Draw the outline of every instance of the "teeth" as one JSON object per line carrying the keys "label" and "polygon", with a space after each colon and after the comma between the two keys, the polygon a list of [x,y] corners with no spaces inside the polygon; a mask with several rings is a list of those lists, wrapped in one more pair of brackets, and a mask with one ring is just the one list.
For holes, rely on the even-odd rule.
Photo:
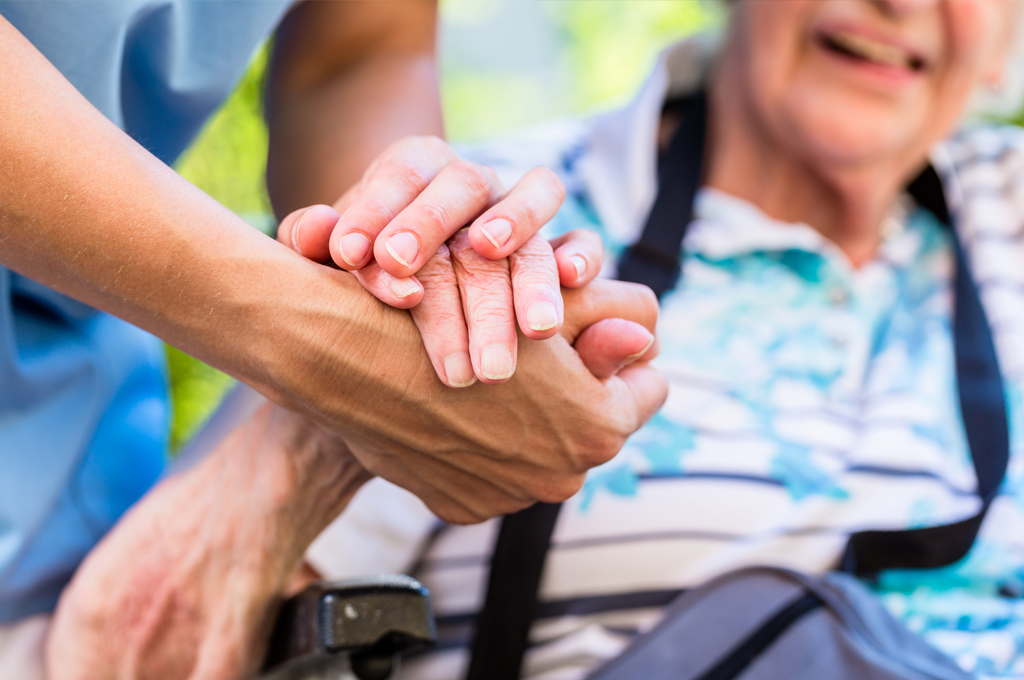
{"label": "teeth", "polygon": [[859,35],[847,33],[838,33],[829,36],[829,40],[842,49],[863,59],[884,65],[902,68],[914,68],[914,63],[911,57],[903,50],[871,40]]}

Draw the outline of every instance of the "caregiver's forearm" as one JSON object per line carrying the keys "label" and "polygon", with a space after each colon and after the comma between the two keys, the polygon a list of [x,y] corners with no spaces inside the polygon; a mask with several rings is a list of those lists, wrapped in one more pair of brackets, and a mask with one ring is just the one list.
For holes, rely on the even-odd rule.
{"label": "caregiver's forearm", "polygon": [[169,170],[99,115],[9,23],[0,22],[0,263],[145,328],[194,355],[242,379],[286,407],[308,414],[344,435],[349,448],[366,469],[414,491],[445,519],[469,522],[520,509],[536,500],[561,501],[577,491],[588,468],[607,462],[665,400],[665,382],[647,366],[632,366],[607,379],[594,377],[571,346],[583,329],[604,319],[621,318],[637,321],[653,332],[658,304],[647,288],[610,281],[573,291],[559,335],[546,341],[520,341],[516,378],[502,385],[453,390],[438,380],[409,313],[384,306],[362,289],[352,274],[318,265],[258,233]]}
{"label": "caregiver's forearm", "polygon": [[[322,280],[324,276],[295,253],[259,233],[165,166],[96,111],[28,41],[0,16],[0,263],[62,292],[132,322],[212,364],[262,388],[269,381],[275,352],[284,351],[271,335],[304,293],[298,294],[307,278]],[[348,307],[345,296],[360,294],[354,288],[329,291],[341,334]]]}
{"label": "caregiver's forearm", "polygon": [[316,203],[332,204],[357,181],[371,161],[396,139],[410,135],[441,135],[443,130],[434,57],[435,45],[436,2],[422,0],[353,0],[346,2],[306,2],[293,9],[277,31],[268,80],[267,113],[270,136],[267,182],[279,218],[299,207]]}

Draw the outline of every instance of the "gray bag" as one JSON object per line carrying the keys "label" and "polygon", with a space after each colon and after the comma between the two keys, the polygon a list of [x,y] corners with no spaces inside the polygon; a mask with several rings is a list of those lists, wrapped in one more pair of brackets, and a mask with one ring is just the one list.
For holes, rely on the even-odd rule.
{"label": "gray bag", "polygon": [[597,670],[588,680],[726,680],[741,677],[745,680],[848,680],[968,680],[971,676],[889,615],[875,596],[852,577],[838,572],[816,578],[783,569],[757,567],[730,572],[676,598],[659,625],[635,640],[624,653]]}

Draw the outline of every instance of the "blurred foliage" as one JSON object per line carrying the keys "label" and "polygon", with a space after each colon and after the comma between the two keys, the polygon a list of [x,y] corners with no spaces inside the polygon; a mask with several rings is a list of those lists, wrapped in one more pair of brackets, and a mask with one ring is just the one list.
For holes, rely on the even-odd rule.
{"label": "blurred foliage", "polygon": [[203,424],[233,385],[235,381],[229,376],[182,352],[173,347],[165,345],[170,379],[172,403],[171,448],[174,453],[195,434],[199,427]]}
{"label": "blurred foliage", "polygon": [[[448,136],[460,140],[479,138],[553,118],[615,105],[628,99],[642,82],[660,50],[675,39],[719,22],[721,13],[717,3],[697,0],[442,0],[442,91]],[[274,224],[263,180],[268,140],[262,117],[262,82],[269,50],[264,45],[235,90],[175,165],[177,172],[255,226],[270,234]],[[205,421],[234,382],[228,376],[169,346],[167,350],[173,403],[172,448],[177,450]],[[497,46],[493,37],[503,34]]]}
{"label": "blurred foliage", "polygon": [[625,103],[642,83],[660,51],[681,37],[720,25],[725,16],[722,4],[711,0],[543,0],[527,3],[520,0],[447,0],[442,3],[442,89],[448,137],[457,140],[479,139],[559,116],[576,115]]}
{"label": "blurred foliage", "polygon": [[269,46],[265,45],[257,51],[250,66],[231,95],[217,112],[212,116],[191,146],[184,152],[175,165],[175,169],[184,177],[225,206],[262,230],[268,231],[268,217],[272,212],[264,181],[268,143],[268,135],[263,119],[263,78],[269,53]]}
{"label": "blurred foliage", "polygon": [[[184,177],[250,223],[269,234],[274,224],[264,181],[268,140],[262,114],[262,83],[269,49],[265,46],[256,53],[251,65],[230,97],[206,124],[198,137],[175,164],[175,169]],[[175,452],[196,433],[234,383],[232,378],[168,345],[166,351],[169,371],[172,406],[171,447]]]}

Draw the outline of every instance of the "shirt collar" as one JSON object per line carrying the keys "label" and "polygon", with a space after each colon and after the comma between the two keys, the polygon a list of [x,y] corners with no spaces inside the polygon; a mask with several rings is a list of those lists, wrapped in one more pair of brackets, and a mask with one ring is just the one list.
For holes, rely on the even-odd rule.
{"label": "shirt collar", "polygon": [[667,97],[680,95],[695,91],[707,78],[719,41],[715,35],[702,34],[671,46],[661,54],[653,71],[633,102],[624,108],[596,116],[591,122],[591,141],[587,152],[578,159],[577,169],[589,191],[591,201],[610,237],[619,243],[631,243],[638,237],[656,194],[657,176],[657,137],[662,107]]}
{"label": "shirt collar", "polygon": [[[846,276],[857,277],[855,269],[844,252],[834,243],[807,224],[785,222],[773,219],[749,202],[714,188],[704,187],[697,194],[694,208],[695,218],[686,235],[685,248],[687,252],[700,255],[712,261],[719,261],[751,254],[790,251],[816,253],[829,262],[837,271]],[[910,197],[904,194],[889,216],[896,220],[900,228],[882,239],[875,263],[890,267],[907,268],[912,266],[926,245],[921,233],[932,221],[924,211],[918,209]]]}
{"label": "shirt collar", "polygon": [[688,251],[701,254],[713,260],[719,260],[760,251],[798,250],[827,253],[835,246],[813,228],[805,224],[780,222],[771,218],[754,205],[744,200],[713,188],[705,187],[700,189],[695,200],[694,212],[695,220],[687,231],[686,246]]}
{"label": "shirt collar", "polygon": [[[700,34],[673,45],[662,52],[651,74],[631,104],[590,119],[589,146],[577,161],[576,170],[609,237],[618,244],[629,245],[638,239],[656,196],[657,182],[657,136],[662,108],[666,99],[692,93],[706,82],[722,40],[717,34]],[[798,249],[845,257],[834,244],[808,225],[783,223],[771,219],[752,204],[719,191],[704,187],[698,194],[695,214],[704,222],[715,221],[716,225],[732,225],[720,233],[694,223],[687,237],[687,245],[695,252],[718,258],[761,250]],[[956,213],[961,203],[948,151],[942,142],[931,150],[931,160],[943,178],[951,210]]]}

